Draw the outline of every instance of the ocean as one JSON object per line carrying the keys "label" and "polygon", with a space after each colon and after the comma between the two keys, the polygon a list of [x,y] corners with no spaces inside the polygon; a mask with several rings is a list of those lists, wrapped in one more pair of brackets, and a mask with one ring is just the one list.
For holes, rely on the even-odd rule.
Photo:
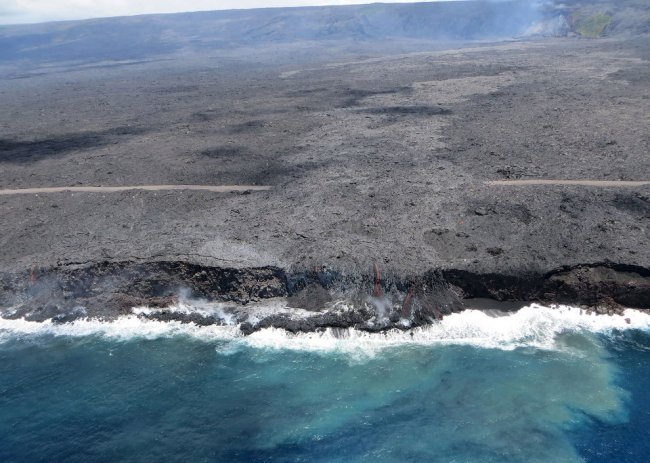
{"label": "ocean", "polygon": [[433,326],[412,331],[371,334],[346,329],[295,335],[271,328],[243,338],[235,326],[205,327],[126,316],[114,322],[83,320],[64,325],[0,319],[0,462],[424,462],[650,462],[650,315],[627,310],[624,316],[594,316],[571,307],[549,308],[534,305],[508,315],[470,311],[451,315]]}

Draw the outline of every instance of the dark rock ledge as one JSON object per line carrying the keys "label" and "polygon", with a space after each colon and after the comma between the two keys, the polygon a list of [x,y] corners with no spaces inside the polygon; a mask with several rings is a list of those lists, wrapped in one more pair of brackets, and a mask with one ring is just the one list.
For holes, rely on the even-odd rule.
{"label": "dark rock ledge", "polygon": [[[339,328],[353,327],[369,331],[378,331],[395,328],[406,329],[431,323],[447,314],[464,310],[468,298],[486,298],[498,301],[518,301],[577,305],[602,313],[618,313],[624,308],[650,310],[650,268],[607,263],[600,263],[561,268],[546,274],[477,274],[463,270],[438,270],[414,277],[404,278],[374,274],[349,274],[326,268],[289,271],[274,267],[239,269],[203,266],[181,261],[141,262],[127,261],[72,265],[43,269],[36,268],[17,273],[0,273],[0,316],[7,318],[23,318],[36,321],[52,320],[63,323],[82,317],[112,319],[132,312],[133,307],[144,306],[158,309],[139,316],[166,321],[172,320],[203,325],[225,323],[222,318],[204,313],[182,312],[166,309],[182,298],[225,303],[226,308],[231,305],[230,320],[238,323],[246,334],[267,327],[283,328],[293,332],[312,331],[330,327]],[[290,307],[302,310],[299,318],[284,311],[251,318],[255,304],[275,298],[286,298]],[[335,301],[346,301],[346,311],[336,307]]]}

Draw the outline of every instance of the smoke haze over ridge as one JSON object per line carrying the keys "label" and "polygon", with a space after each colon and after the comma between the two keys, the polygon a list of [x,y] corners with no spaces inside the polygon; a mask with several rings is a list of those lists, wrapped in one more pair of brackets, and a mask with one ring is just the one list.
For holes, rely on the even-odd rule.
{"label": "smoke haze over ridge", "polygon": [[[336,5],[345,5],[373,3],[365,0],[188,0],[144,0],[136,3],[126,0],[5,0],[0,7],[0,24],[34,23],[38,22],[136,15],[236,9]],[[414,3],[410,0],[395,0],[391,3]]]}
{"label": "smoke haze over ridge", "polygon": [[138,59],[164,55],[185,50],[232,49],[242,46],[339,40],[355,42],[385,40],[472,40],[495,39],[525,35],[530,28],[541,21],[548,14],[540,7],[541,3],[525,0],[495,1],[477,0],[417,3],[396,3],[220,11],[96,19],[88,21],[17,26],[5,26],[0,29],[0,61],[6,62],[32,60],[52,62],[69,60]]}

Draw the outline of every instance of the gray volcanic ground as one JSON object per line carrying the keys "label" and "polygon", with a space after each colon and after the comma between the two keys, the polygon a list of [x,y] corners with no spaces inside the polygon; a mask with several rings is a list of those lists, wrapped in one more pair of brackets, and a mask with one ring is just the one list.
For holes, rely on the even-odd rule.
{"label": "gray volcanic ground", "polygon": [[180,192],[64,193],[2,197],[2,266],[25,268],[98,259],[184,258],[217,265],[250,266],[304,264],[370,268],[375,261],[400,271],[419,272],[438,267],[492,270],[507,268],[543,268],[604,261],[650,266],[646,227],[650,208],[647,188],[605,188],[574,186],[489,187],[485,181],[518,178],[618,180],[647,180],[650,174],[648,41],[585,41],[564,39],[523,42],[328,64],[305,69],[298,67],[252,69],[224,68],[218,61],[180,62],[78,71],[1,82],[2,99],[0,157],[4,189],[42,186],[184,184],[273,186],[272,191],[247,194]]}
{"label": "gray volcanic ground", "polygon": [[[0,264],[4,273],[106,262],[181,261],[216,267],[328,268],[369,274],[374,263],[390,274],[415,275],[435,269],[514,275],[545,272],[582,264],[617,264],[650,270],[647,226],[650,215],[650,185],[486,185],[488,181],[511,179],[650,181],[650,38],[638,36],[594,39],[542,38],[459,45],[404,42],[384,51],[381,45],[360,44],[356,51],[335,41],[321,48],[305,43],[241,50],[236,59],[226,53],[189,54],[141,61],[6,66],[0,85],[0,169],[3,189],[70,186],[205,185],[252,185],[272,187],[267,191],[222,192],[176,191],[67,192],[0,196]],[[399,54],[405,43],[418,52]]]}

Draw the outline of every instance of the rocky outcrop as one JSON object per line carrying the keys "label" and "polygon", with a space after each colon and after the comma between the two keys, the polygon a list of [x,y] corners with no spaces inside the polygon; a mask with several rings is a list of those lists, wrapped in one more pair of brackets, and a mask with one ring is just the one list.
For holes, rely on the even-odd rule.
{"label": "rocky outcrop", "polygon": [[20,273],[2,275],[1,282],[0,305],[18,307],[16,314],[31,313],[33,319],[46,319],[58,312],[80,306],[85,307],[91,316],[111,317],[129,312],[132,307],[141,305],[156,306],[171,305],[181,293],[188,297],[224,301],[231,301],[244,304],[254,300],[273,298],[287,295],[286,275],[282,270],[275,268],[232,269],[202,266],[185,262],[107,262],[42,269],[36,268]]}
{"label": "rocky outcrop", "polygon": [[[161,308],[140,315],[153,319],[205,325],[225,323],[223,316],[200,312],[181,312],[164,309],[175,305],[181,299],[223,302],[230,322],[240,324],[242,332],[249,333],[267,327],[280,327],[293,332],[352,327],[368,331],[378,331],[395,328],[406,329],[431,323],[450,313],[464,310],[467,298],[487,298],[499,301],[535,301],[547,303],[563,303],[589,307],[604,313],[620,310],[624,307],[650,310],[650,270],[638,267],[601,263],[559,269],[547,274],[477,274],[462,270],[432,271],[424,275],[407,278],[380,278],[379,273],[350,275],[332,269],[288,270],[272,267],[237,269],[202,266],[186,262],[111,262],[31,270],[20,273],[1,275],[0,309],[3,317],[22,318],[38,321],[50,319],[64,323],[82,317],[112,319],[120,315],[132,313],[133,307]],[[291,312],[267,312],[261,317],[253,314],[254,304],[281,297],[286,299],[288,305],[304,314],[295,318]]]}

